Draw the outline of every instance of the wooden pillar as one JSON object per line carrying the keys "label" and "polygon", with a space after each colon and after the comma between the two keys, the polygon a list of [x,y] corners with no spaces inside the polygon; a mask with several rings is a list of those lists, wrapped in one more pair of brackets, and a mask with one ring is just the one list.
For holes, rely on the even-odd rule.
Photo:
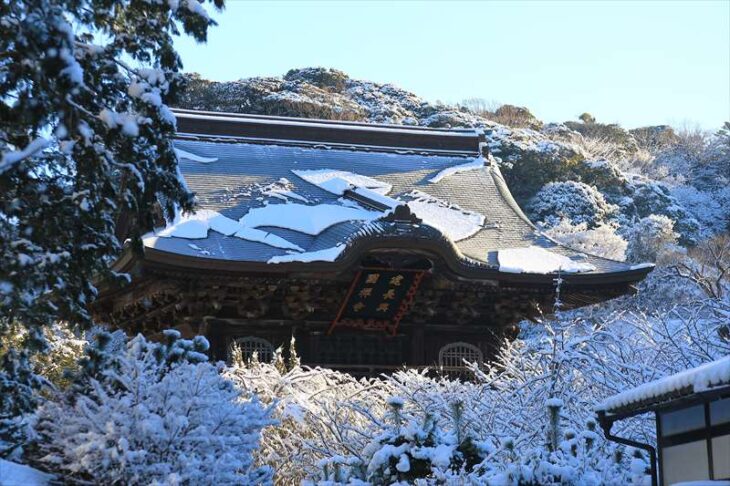
{"label": "wooden pillar", "polygon": [[423,322],[413,323],[411,330],[411,337],[410,335],[411,344],[410,361],[408,364],[412,366],[421,366],[425,364],[425,349],[424,326]]}

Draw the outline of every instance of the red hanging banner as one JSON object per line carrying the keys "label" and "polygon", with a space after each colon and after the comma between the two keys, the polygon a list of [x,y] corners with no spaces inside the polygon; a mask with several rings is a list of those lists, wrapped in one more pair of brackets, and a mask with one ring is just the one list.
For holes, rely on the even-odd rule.
{"label": "red hanging banner", "polygon": [[426,272],[422,270],[398,270],[374,268],[364,268],[357,273],[351,285],[347,295],[336,317],[329,328],[328,335],[337,327],[344,327],[370,331],[384,331],[395,336],[400,321],[412,303],[419,285]]}

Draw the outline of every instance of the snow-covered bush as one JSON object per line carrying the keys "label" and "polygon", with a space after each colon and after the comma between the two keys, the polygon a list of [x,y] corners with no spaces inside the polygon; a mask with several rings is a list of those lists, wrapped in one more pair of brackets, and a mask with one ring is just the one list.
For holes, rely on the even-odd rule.
{"label": "snow-covered bush", "polygon": [[530,201],[527,208],[535,220],[543,222],[550,226],[556,225],[563,219],[567,219],[574,224],[584,224],[592,228],[607,221],[616,211],[617,207],[606,202],[605,198],[596,188],[580,182],[568,181],[566,182],[552,182],[544,186]]}
{"label": "snow-covered bush", "polygon": [[562,219],[558,224],[546,230],[545,234],[550,237],[563,244],[580,251],[616,260],[623,261],[625,258],[627,243],[621,236],[617,234],[615,226],[610,224],[601,224],[589,230],[586,223],[574,225],[567,219]]}
{"label": "snow-covered bush", "polygon": [[209,363],[200,350],[207,349],[207,343],[202,337],[192,341],[181,340],[176,331],[166,333],[167,342],[161,344],[149,343],[141,335],[129,341],[123,353],[115,353],[106,349],[112,336],[100,333],[96,346],[89,347],[78,381],[79,386],[42,405],[37,413],[38,446],[44,462],[59,471],[106,484],[256,484],[271,482],[271,469],[253,465],[253,453],[257,449],[262,428],[272,423],[268,410],[259,403],[255,395],[243,393],[221,375],[221,370]]}
{"label": "snow-covered bush", "polygon": [[429,412],[422,412],[418,416],[404,410],[404,401],[399,397],[391,397],[386,401],[389,409],[384,421],[374,424],[380,429],[372,441],[366,445],[360,454],[348,457],[336,456],[324,459],[318,464],[322,468],[320,482],[336,483],[391,484],[404,482],[411,485],[418,480],[432,482],[441,481],[461,472],[471,471],[481,460],[485,451],[469,437],[460,435],[461,402],[453,403],[455,423],[453,429],[454,433],[445,433],[441,431],[436,420]]}
{"label": "snow-covered bush", "polygon": [[664,254],[672,249],[677,242],[679,236],[674,230],[674,224],[672,220],[665,216],[661,215],[650,215],[637,222],[628,232],[627,237],[628,241],[627,254],[627,260],[634,262],[655,262]]}
{"label": "snow-covered bush", "polygon": [[273,407],[272,415],[279,425],[264,429],[260,449],[257,454],[258,462],[274,467],[277,482],[284,484],[297,484],[307,477],[317,477],[319,473],[319,462],[325,458],[359,456],[375,433],[375,426],[369,416],[382,416],[386,409],[385,401],[390,392],[383,381],[372,379],[357,379],[347,374],[327,369],[309,369],[296,365],[288,371],[281,365],[253,362],[231,366],[224,375],[245,393],[255,392],[262,402]]}

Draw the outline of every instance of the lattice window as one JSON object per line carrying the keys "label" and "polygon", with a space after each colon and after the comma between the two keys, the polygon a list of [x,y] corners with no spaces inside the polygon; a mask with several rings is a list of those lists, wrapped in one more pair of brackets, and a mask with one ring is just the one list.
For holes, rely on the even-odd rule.
{"label": "lattice window", "polygon": [[231,344],[229,348],[229,361],[230,361],[234,347],[240,348],[243,359],[247,362],[251,360],[255,353],[259,362],[266,363],[273,361],[274,353],[274,348],[272,344],[265,339],[253,336],[248,336],[241,338],[235,339]]}
{"label": "lattice window", "polygon": [[479,363],[483,363],[483,355],[481,351],[477,346],[463,342],[454,342],[443,346],[439,352],[439,366],[447,370],[457,368],[464,368],[465,361],[470,363],[474,362]]}

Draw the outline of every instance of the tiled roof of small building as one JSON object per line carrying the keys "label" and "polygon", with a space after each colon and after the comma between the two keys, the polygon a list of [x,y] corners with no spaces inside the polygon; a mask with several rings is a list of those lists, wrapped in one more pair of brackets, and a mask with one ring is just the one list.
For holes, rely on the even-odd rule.
{"label": "tiled roof of small building", "polygon": [[[319,255],[327,255],[324,261],[340,259],[361,239],[402,239],[438,241],[452,250],[462,265],[499,271],[498,251],[536,246],[590,269],[586,274],[634,272],[639,280],[649,270],[579,252],[560,245],[540,234],[524,215],[512,197],[494,160],[485,151],[480,131],[377,126],[362,124],[185,112],[177,114],[179,134],[175,143],[185,184],[198,196],[200,222],[189,224],[189,230],[149,233],[144,240],[147,249],[200,259],[264,263],[317,260]],[[396,222],[385,216],[392,211],[387,205],[406,203],[421,223]],[[365,204],[351,193],[371,194],[372,205]],[[237,227],[243,219],[256,224]]]}
{"label": "tiled roof of small building", "polygon": [[639,386],[610,397],[602,402],[596,409],[609,414],[648,409],[666,402],[686,397],[693,394],[730,386],[730,355],[717,360]]}

